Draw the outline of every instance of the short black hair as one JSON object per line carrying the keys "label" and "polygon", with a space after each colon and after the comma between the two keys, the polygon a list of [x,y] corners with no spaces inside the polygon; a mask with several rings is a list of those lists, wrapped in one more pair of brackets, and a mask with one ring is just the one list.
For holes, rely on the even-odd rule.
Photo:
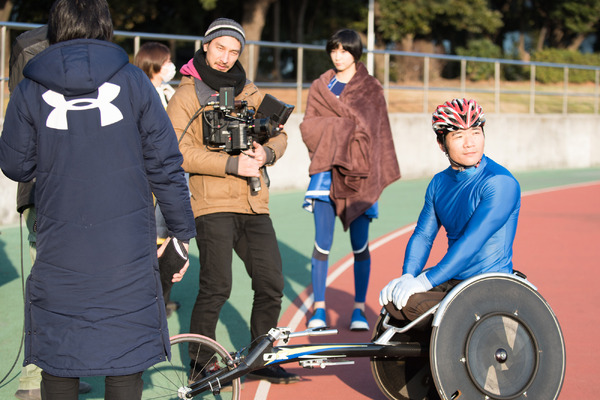
{"label": "short black hair", "polygon": [[56,0],[51,9],[48,22],[48,38],[51,45],[60,42],[75,39],[94,39],[111,41],[113,36],[113,25],[108,4],[106,0]]}
{"label": "short black hair", "polygon": [[356,31],[348,29],[341,29],[332,35],[327,42],[326,46],[326,50],[329,55],[334,49],[336,49],[341,45],[343,49],[351,53],[356,63],[359,61],[362,55],[363,49],[363,45],[359,35]]}

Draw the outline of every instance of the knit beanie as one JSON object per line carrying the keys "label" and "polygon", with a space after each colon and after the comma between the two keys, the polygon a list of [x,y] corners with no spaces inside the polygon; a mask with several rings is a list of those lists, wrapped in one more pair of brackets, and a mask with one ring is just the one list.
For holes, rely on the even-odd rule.
{"label": "knit beanie", "polygon": [[245,33],[241,25],[235,21],[227,18],[219,18],[211,23],[204,35],[203,44],[206,44],[218,37],[225,36],[230,36],[236,38],[240,42],[241,46],[240,53],[243,51],[245,44]]}

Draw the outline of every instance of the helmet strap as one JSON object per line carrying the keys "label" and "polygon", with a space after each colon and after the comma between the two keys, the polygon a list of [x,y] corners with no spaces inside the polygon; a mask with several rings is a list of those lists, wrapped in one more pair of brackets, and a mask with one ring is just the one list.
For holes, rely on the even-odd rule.
{"label": "helmet strap", "polygon": [[[448,132],[445,132],[447,133],[443,135],[441,143],[443,147],[444,151],[445,154],[449,161],[451,165],[452,166],[457,167],[457,169],[461,172],[465,170],[466,169],[473,167],[477,167],[481,161],[481,159],[477,161],[478,162],[472,165],[464,165],[457,162],[451,158],[447,149],[446,143],[446,139]],[[482,133],[485,137],[485,133],[482,126]],[[438,139],[439,141],[439,137],[438,135]]]}
{"label": "helmet strap", "polygon": [[449,161],[451,165],[451,166],[455,167],[461,172],[469,168],[473,167],[477,167],[481,161],[482,160],[478,160],[476,164],[470,165],[465,165],[457,162],[451,158],[447,149],[446,143],[445,141],[446,137],[444,135],[444,140],[442,144],[443,148],[444,148],[444,152]]}
{"label": "helmet strap", "polygon": [[479,162],[476,164],[469,166],[461,164],[455,161],[451,158],[447,152],[446,151],[446,155],[451,165],[452,166],[457,167],[458,171],[462,172],[463,171],[478,164]]}

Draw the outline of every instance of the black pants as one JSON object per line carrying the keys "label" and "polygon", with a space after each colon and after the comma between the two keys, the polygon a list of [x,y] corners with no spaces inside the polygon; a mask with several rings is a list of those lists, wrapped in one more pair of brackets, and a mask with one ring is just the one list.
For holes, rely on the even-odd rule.
{"label": "black pants", "polygon": [[[142,372],[129,375],[117,376],[107,376],[105,379],[105,400],[130,400],[141,399],[143,387]],[[79,378],[70,378],[54,376],[42,371],[41,394],[42,400],[78,400]]]}
{"label": "black pants", "polygon": [[[276,237],[270,217],[266,214],[254,215],[230,213],[215,213],[196,218],[196,240],[199,250],[200,271],[198,295],[192,313],[190,328],[191,332],[204,335],[216,340],[215,333],[221,309],[230,296],[232,285],[232,251],[234,250],[244,263],[246,270],[252,281],[252,288],[254,292],[250,323],[251,339],[255,339],[277,325],[281,308],[284,283],[281,258]],[[192,359],[200,357],[200,361],[206,361],[203,355],[197,356],[196,349],[190,348],[190,355]]]}

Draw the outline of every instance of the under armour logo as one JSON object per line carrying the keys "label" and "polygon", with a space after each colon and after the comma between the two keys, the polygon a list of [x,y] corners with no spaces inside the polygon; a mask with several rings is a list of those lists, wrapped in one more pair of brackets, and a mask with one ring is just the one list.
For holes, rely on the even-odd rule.
{"label": "under armour logo", "polygon": [[77,111],[98,108],[100,113],[101,126],[106,126],[117,122],[124,118],[122,113],[116,106],[110,103],[118,96],[120,90],[120,86],[107,82],[98,88],[98,98],[80,98],[67,101],[62,94],[49,90],[42,95],[43,99],[55,109],[48,115],[46,123],[47,127],[55,129],[68,130],[67,111]]}

